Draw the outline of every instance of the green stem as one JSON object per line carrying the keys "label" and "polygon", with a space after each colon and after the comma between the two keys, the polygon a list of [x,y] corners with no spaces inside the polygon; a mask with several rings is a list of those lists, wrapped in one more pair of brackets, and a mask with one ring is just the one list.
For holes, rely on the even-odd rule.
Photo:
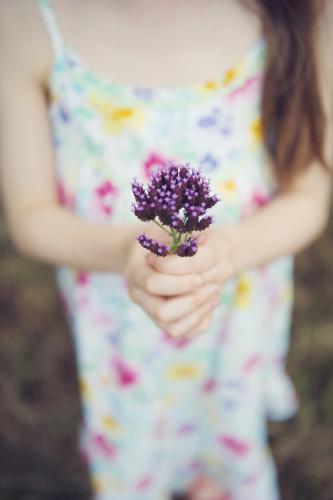
{"label": "green stem", "polygon": [[172,240],[171,253],[175,253],[177,251],[178,245],[178,235],[176,231],[172,228],[171,229]]}
{"label": "green stem", "polygon": [[169,235],[173,237],[173,233],[167,230],[162,224],[155,220],[152,221],[163,230],[169,234]]}

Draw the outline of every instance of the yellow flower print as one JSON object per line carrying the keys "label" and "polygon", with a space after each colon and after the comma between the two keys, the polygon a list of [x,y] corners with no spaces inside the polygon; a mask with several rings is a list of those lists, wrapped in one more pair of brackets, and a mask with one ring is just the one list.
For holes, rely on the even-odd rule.
{"label": "yellow flower print", "polygon": [[218,191],[223,195],[225,199],[230,199],[234,198],[237,191],[237,185],[234,179],[226,179],[220,183],[218,187]]}
{"label": "yellow flower print", "polygon": [[79,383],[80,391],[83,397],[87,399],[91,397],[91,391],[88,383],[81,377],[80,376]]}
{"label": "yellow flower print", "polygon": [[216,90],[218,86],[216,82],[214,81],[207,81],[206,83],[205,81],[204,88],[207,90]]}
{"label": "yellow flower print", "polygon": [[110,101],[102,100],[94,96],[90,98],[90,102],[95,109],[101,114],[103,127],[106,133],[111,134],[115,134],[119,133],[126,128],[138,128],[142,126],[145,120],[145,115],[143,111],[137,108],[125,106],[114,106]]}
{"label": "yellow flower print", "polygon": [[94,493],[101,493],[107,491],[120,492],[122,491],[124,486],[122,481],[121,480],[116,478],[112,478],[109,476],[102,474],[104,475],[99,475],[98,478],[94,475],[91,480],[92,488]]}
{"label": "yellow flower print", "polygon": [[239,68],[237,67],[233,67],[228,70],[224,76],[223,81],[223,85],[226,86],[227,86],[235,80],[239,73]]}
{"label": "yellow flower print", "polygon": [[191,363],[187,363],[185,364],[181,364],[175,365],[169,369],[168,374],[170,378],[179,380],[182,379],[191,379],[197,377],[200,373],[201,371],[198,365]]}
{"label": "yellow flower print", "polygon": [[199,91],[208,92],[216,91],[218,88],[218,84],[217,82],[212,80],[209,80],[203,83],[204,84],[199,85],[198,89]]}
{"label": "yellow flower print", "polygon": [[55,103],[59,101],[59,95],[56,93],[52,91],[51,92],[49,96],[49,99],[51,103]]}
{"label": "yellow flower print", "polygon": [[102,420],[102,423],[105,428],[113,432],[115,432],[119,431],[119,425],[117,421],[110,415],[104,415],[101,420]]}
{"label": "yellow flower print", "polygon": [[93,488],[94,493],[100,493],[102,490],[102,482],[98,479],[95,477],[94,476],[91,480],[92,490]]}
{"label": "yellow flower print", "polygon": [[241,308],[245,308],[249,306],[252,301],[252,285],[251,281],[248,277],[244,276],[241,276],[238,282],[236,292],[236,307]]}
{"label": "yellow flower print", "polygon": [[214,92],[219,89],[219,83],[213,80],[209,80],[205,82],[196,86],[197,91],[205,94]]}
{"label": "yellow flower print", "polygon": [[260,117],[259,117],[252,121],[250,128],[251,128],[251,134],[253,139],[255,143],[259,142],[262,138],[262,122]]}

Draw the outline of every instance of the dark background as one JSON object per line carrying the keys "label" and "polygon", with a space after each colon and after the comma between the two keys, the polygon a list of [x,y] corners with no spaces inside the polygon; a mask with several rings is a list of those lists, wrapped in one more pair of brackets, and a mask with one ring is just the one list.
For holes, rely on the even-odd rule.
{"label": "dark background", "polygon": [[[19,256],[7,239],[4,226],[0,219],[0,490],[0,500],[88,500],[89,486],[86,470],[76,451],[76,439],[80,410],[73,351],[65,321],[58,303],[51,269]],[[301,410],[296,418],[287,423],[271,425],[270,432],[273,449],[279,469],[283,500],[333,500],[333,222],[324,236],[313,246],[296,259],[296,302],[289,367],[302,403]]]}

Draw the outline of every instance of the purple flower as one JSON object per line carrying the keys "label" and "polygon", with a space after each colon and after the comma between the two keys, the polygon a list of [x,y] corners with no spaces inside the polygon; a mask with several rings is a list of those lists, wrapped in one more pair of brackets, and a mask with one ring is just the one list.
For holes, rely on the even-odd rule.
{"label": "purple flower", "polygon": [[177,251],[177,255],[181,257],[189,257],[195,255],[197,251],[197,240],[193,238],[188,238],[187,240],[179,245]]}
{"label": "purple flower", "polygon": [[195,231],[202,231],[208,228],[214,219],[205,212],[220,200],[216,195],[211,193],[209,182],[202,174],[200,170],[192,168],[187,164],[176,164],[172,162],[168,162],[158,171],[152,174],[151,182],[146,187],[134,178],[132,185],[132,189],[135,200],[133,207],[133,212],[140,220],[145,222],[152,221],[164,229],[172,239],[172,245],[168,247],[148,238],[144,235],[140,235],[138,239],[141,245],[157,255],[166,255],[170,253],[176,253],[181,256],[191,256],[197,252],[196,240],[188,235]]}
{"label": "purple flower", "polygon": [[197,226],[197,230],[200,231],[202,231],[206,229],[211,225],[213,221],[213,217],[211,216],[204,216],[199,222]]}
{"label": "purple flower", "polygon": [[146,249],[159,256],[166,256],[170,250],[168,246],[158,242],[155,240],[149,238],[144,234],[142,234],[137,237],[137,239],[141,245],[142,246]]}

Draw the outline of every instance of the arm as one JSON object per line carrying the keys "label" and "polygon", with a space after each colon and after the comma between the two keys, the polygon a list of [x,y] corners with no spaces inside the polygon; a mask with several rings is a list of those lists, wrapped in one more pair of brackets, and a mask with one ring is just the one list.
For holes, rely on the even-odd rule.
{"label": "arm", "polygon": [[249,218],[235,225],[224,228],[222,233],[230,243],[233,263],[235,273],[249,269],[286,255],[295,254],[304,249],[318,237],[327,225],[329,214],[331,186],[331,174],[327,172],[319,165],[313,165],[308,171],[298,178],[292,190],[280,194],[268,205],[257,212]]}
{"label": "arm", "polygon": [[291,189],[278,195],[265,207],[260,209],[248,218],[235,224],[221,227],[216,226],[202,234],[199,238],[201,247],[196,255],[190,259],[182,259],[172,256],[161,259],[149,255],[149,261],[153,268],[161,273],[182,274],[197,272],[201,274],[204,283],[214,283],[222,285],[230,278],[242,272],[267,263],[278,258],[299,252],[305,248],[321,234],[328,222],[332,184],[331,174],[320,165],[315,164],[298,177]]}
{"label": "arm", "polygon": [[[303,173],[296,178],[292,186],[287,192],[283,192],[267,206],[259,211],[249,219],[242,222],[237,226],[226,228],[225,236],[230,240],[236,273],[288,254],[295,254],[307,247],[322,233],[328,222],[330,211],[330,203],[332,188],[332,172],[325,170],[321,165],[314,163]],[[333,41],[333,31],[332,27],[333,13],[331,2],[326,2],[318,26],[317,53],[321,90],[327,125],[325,152],[325,156],[330,167],[332,167],[333,139],[333,64],[331,54],[331,49]]]}
{"label": "arm", "polygon": [[[281,191],[266,207],[259,210],[248,218],[230,226],[214,227],[201,237],[202,246],[197,255],[185,262],[180,263],[172,257],[162,260],[150,258],[151,265],[161,272],[181,274],[189,271],[202,273],[204,282],[214,282],[221,285],[229,278],[242,272],[284,256],[298,253],[314,241],[323,231],[327,224],[330,211],[332,184],[332,172],[327,171],[319,163],[312,163],[303,173],[299,174],[288,191]],[[333,133],[332,121],[333,105],[333,64],[331,59],[333,7],[329,4],[321,22],[320,38],[318,45],[318,56],[320,63],[320,79],[327,123],[325,155],[330,167],[332,163]]]}
{"label": "arm", "polygon": [[70,212],[58,204],[51,134],[48,120],[46,90],[44,84],[51,61],[51,56],[36,8],[36,2],[1,2],[0,29],[0,62],[1,66],[0,93],[0,159],[2,195],[9,232],[14,243],[18,249],[28,256],[50,263],[94,270],[123,271],[128,249],[138,231],[138,227],[116,227],[111,225],[91,223]]}
{"label": "arm", "polygon": [[180,274],[191,272],[200,273],[204,283],[214,283],[222,285],[230,278],[244,271],[263,265],[281,257],[296,253],[304,249],[320,235],[326,226],[329,216],[330,198],[332,182],[330,173],[324,171],[322,166],[314,165],[298,178],[292,189],[279,195],[265,207],[260,209],[248,218],[235,224],[220,227],[216,226],[199,236],[201,246],[197,254],[190,259],[182,259],[172,256],[162,259],[149,256],[149,261],[153,268],[161,273]]}
{"label": "arm", "polygon": [[[0,161],[1,185],[7,223],[12,240],[19,250],[32,257],[49,263],[99,271],[123,272],[127,278],[130,297],[146,311],[165,333],[175,336],[191,331],[192,335],[207,329],[212,311],[218,303],[216,296],[219,288],[212,286],[200,287],[201,278],[190,273],[181,280],[174,276],[162,275],[153,271],[147,263],[147,254],[135,240],[135,236],[142,231],[139,224],[127,227],[93,223],[79,217],[59,205],[57,197],[54,163],[47,109],[46,88],[47,75],[51,60],[43,32],[36,10],[36,0],[0,0],[0,63],[2,71],[0,82]],[[145,225],[145,231],[154,236],[156,230]]]}

